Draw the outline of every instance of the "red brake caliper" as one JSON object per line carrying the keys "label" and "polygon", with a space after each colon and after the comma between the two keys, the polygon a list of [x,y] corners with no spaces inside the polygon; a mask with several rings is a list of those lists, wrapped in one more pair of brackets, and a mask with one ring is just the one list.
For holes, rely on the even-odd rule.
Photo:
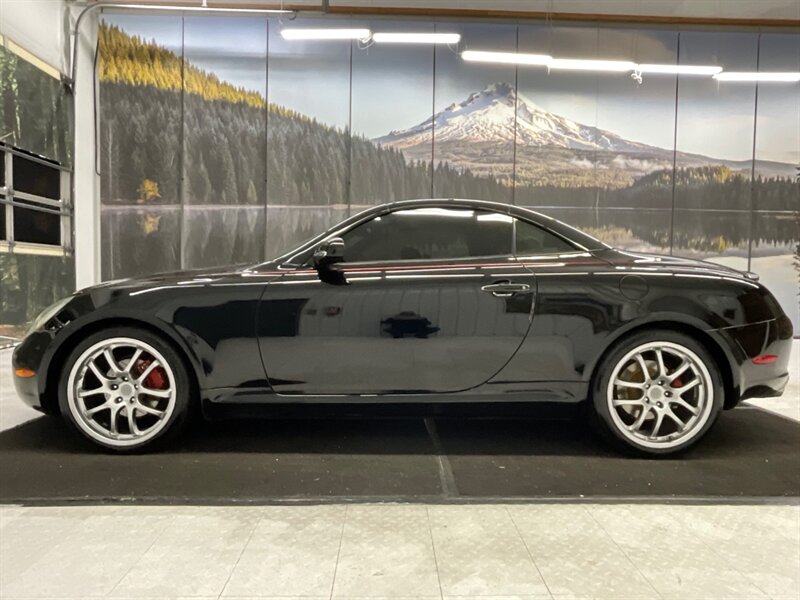
{"label": "red brake caliper", "polygon": [[[151,370],[143,383],[146,388],[153,389],[166,389],[168,386],[168,380],[167,375],[163,367],[159,366]],[[148,367],[153,361],[149,359],[139,359],[133,369],[137,376],[140,376]]]}

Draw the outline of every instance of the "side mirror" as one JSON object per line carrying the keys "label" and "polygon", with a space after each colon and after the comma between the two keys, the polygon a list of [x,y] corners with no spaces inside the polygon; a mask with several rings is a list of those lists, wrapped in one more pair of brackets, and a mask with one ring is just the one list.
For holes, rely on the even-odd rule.
{"label": "side mirror", "polygon": [[345,244],[343,240],[337,237],[329,239],[321,244],[313,255],[313,261],[314,267],[318,270],[326,269],[332,264],[344,261],[344,254]]}

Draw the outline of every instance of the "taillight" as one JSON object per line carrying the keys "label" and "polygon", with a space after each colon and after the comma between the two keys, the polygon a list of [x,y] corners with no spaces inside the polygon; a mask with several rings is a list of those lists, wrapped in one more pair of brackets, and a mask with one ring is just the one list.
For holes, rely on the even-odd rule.
{"label": "taillight", "polygon": [[758,365],[769,364],[776,362],[779,356],[772,354],[758,356],[752,359],[753,363]]}

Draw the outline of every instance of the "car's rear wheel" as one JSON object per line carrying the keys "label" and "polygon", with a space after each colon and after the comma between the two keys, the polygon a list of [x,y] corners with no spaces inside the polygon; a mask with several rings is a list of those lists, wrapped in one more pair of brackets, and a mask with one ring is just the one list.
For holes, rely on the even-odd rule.
{"label": "car's rear wheel", "polygon": [[681,333],[664,330],[638,332],[617,345],[601,362],[594,382],[592,404],[594,409],[593,422],[604,436],[625,448],[640,454],[663,455],[682,451],[697,442],[712,427],[724,403],[722,379],[715,361],[703,345],[693,338]]}
{"label": "car's rear wheel", "polygon": [[59,384],[59,403],[62,414],[83,435],[96,444],[120,452],[140,450],[163,438],[168,433],[174,433],[185,421],[190,392],[189,377],[183,362],[174,349],[158,337],[146,331],[128,327],[107,329],[91,335],[72,351],[65,364]]}

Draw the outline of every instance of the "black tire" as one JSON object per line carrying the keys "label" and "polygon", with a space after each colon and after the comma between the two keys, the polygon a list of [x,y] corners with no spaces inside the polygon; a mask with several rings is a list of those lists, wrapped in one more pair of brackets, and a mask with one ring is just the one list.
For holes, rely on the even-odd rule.
{"label": "black tire", "polygon": [[[592,383],[591,397],[588,403],[590,422],[597,433],[605,440],[618,449],[637,456],[661,457],[683,452],[698,442],[714,425],[724,405],[724,387],[718,365],[705,346],[689,335],[664,329],[655,329],[636,332],[620,341],[608,351],[599,364]],[[669,351],[681,347],[689,351],[703,363],[711,386],[700,385],[707,397],[702,410],[698,410],[698,417],[692,428],[670,441],[665,441],[663,447],[656,447],[657,439],[634,439],[635,434],[623,430],[627,413],[623,414],[619,408],[612,408],[609,396],[610,382],[621,361],[633,351],[660,343],[677,346],[664,347]],[[666,403],[671,411],[673,401],[661,397],[661,386],[653,385],[652,394],[658,393],[658,399]],[[650,391],[641,390],[641,394],[648,404],[648,409],[656,410]],[[709,400],[706,388],[710,388],[711,399]],[[696,377],[701,381],[706,378],[701,374]],[[692,419],[691,413],[686,413],[688,419]],[[681,435],[685,436],[684,441],[680,441]],[[616,411],[616,417],[611,414]]]}
{"label": "black tire", "polygon": [[[125,326],[105,329],[91,335],[77,345],[68,356],[59,375],[58,392],[58,402],[61,415],[76,433],[96,445],[117,453],[134,453],[153,450],[181,432],[186,423],[192,394],[192,388],[190,376],[182,358],[174,348],[160,337],[144,329]],[[166,362],[175,390],[173,407],[168,417],[157,420],[158,430],[138,444],[133,440],[122,447],[117,443],[102,439],[102,435],[91,431],[91,426],[79,422],[80,416],[72,411],[79,412],[74,403],[71,409],[69,389],[70,375],[78,360],[90,349],[103,342],[114,338],[128,338],[150,346],[157,351]]]}

